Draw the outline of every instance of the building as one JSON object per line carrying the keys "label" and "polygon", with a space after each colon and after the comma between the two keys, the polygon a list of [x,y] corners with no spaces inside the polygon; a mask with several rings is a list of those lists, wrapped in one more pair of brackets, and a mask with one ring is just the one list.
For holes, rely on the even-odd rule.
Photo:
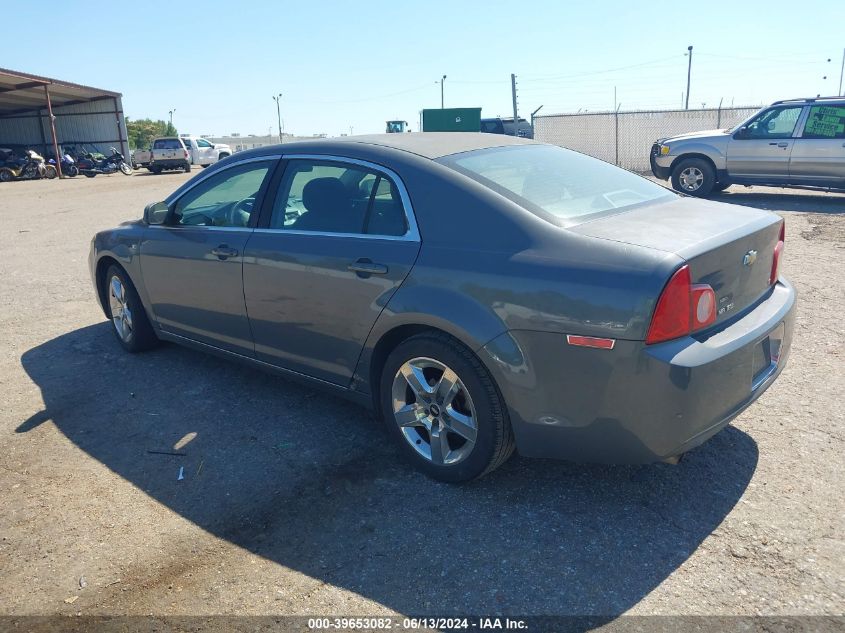
{"label": "building", "polygon": [[[277,134],[265,135],[243,135],[235,133],[225,136],[203,136],[215,143],[221,143],[229,145],[234,152],[266,146],[279,144],[279,138]],[[283,133],[282,139],[284,143],[306,140],[311,140],[317,138],[324,138],[326,134],[318,134],[310,136],[299,136]]]}
{"label": "building", "polygon": [[0,148],[32,148],[48,158],[72,147],[109,154],[112,146],[129,157],[128,138],[120,93],[0,68]]}

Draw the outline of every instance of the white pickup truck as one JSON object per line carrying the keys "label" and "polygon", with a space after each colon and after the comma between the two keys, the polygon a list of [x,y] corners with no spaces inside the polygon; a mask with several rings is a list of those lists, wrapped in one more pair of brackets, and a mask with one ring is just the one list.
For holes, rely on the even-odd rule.
{"label": "white pickup truck", "polygon": [[[188,153],[188,164],[193,165],[198,165],[206,167],[232,154],[230,146],[223,144],[215,144],[204,138],[200,137],[182,136],[178,140],[173,137],[157,139],[153,140],[153,147],[157,149],[163,149],[167,146],[174,145],[166,148],[176,150],[173,156],[159,156],[159,167],[166,168],[172,168],[172,160],[176,158],[178,141],[181,140],[181,144]],[[151,166],[153,159],[153,148],[148,149],[136,149],[132,154],[132,167],[138,169],[145,167],[152,171]]]}
{"label": "white pickup truck", "polygon": [[223,144],[216,144],[204,138],[186,135],[180,137],[184,143],[189,152],[192,164],[207,167],[232,154],[230,146]]}

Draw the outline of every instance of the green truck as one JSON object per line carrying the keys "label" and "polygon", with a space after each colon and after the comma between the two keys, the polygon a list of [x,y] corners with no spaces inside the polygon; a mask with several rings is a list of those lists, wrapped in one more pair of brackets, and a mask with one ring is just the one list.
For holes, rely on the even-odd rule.
{"label": "green truck", "polygon": [[421,131],[426,132],[479,132],[481,128],[481,107],[471,107],[469,108],[459,108],[425,109],[421,111]]}

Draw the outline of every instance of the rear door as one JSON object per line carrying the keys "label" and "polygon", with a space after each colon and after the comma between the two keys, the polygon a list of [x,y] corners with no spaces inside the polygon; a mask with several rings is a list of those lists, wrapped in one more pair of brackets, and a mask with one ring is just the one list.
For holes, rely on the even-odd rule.
{"label": "rear door", "polygon": [[279,159],[262,158],[238,163],[200,180],[171,204],[168,220],[164,225],[149,226],[141,245],[141,265],[144,282],[156,320],[164,331],[250,357],[255,354],[244,302],[242,272],[245,248],[257,220],[257,210],[262,201],[269,175]]}
{"label": "rear door", "polygon": [[800,137],[796,138],[790,161],[790,180],[795,184],[803,184],[840,187],[845,187],[845,105],[815,105],[811,107]]}
{"label": "rear door", "polygon": [[291,156],[277,186],[274,204],[265,206],[260,223],[247,246],[244,263],[244,294],[255,343],[257,359],[346,387],[349,383],[364,343],[381,311],[408,274],[419,252],[420,240],[407,193],[397,175],[381,166],[338,158]]}
{"label": "rear door", "polygon": [[731,177],[753,179],[774,183],[787,182],[789,173],[789,161],[794,142],[794,134],[804,106],[783,106],[769,109],[760,114],[752,121],[735,132],[729,142],[727,152],[727,170]]}

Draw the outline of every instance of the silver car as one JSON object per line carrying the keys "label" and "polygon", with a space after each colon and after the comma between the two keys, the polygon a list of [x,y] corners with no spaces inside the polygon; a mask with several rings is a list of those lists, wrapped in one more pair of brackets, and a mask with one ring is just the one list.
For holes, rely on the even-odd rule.
{"label": "silver car", "polygon": [[703,197],[715,191],[722,191],[732,184],[777,186],[821,190],[845,191],[845,97],[785,100],[776,102],[732,129],[697,132],[658,140],[651,148],[651,168],[654,175],[661,180],[671,179],[673,189],[686,194]]}
{"label": "silver car", "polygon": [[[526,456],[637,463],[673,459],[717,433],[771,385],[785,365],[793,330],[795,292],[778,273],[784,242],[783,220],[771,213],[682,197],[640,176],[566,149],[500,134],[390,134],[286,144],[239,153],[216,164],[146,210],[143,219],[95,235],[89,262],[98,298],[120,344],[130,353],[145,350],[164,340],[189,345],[314,385],[372,407],[408,458],[429,475],[449,482],[479,477],[504,462],[515,449]],[[343,426],[344,420],[313,420],[314,424]],[[373,429],[373,443],[384,439]]]}

